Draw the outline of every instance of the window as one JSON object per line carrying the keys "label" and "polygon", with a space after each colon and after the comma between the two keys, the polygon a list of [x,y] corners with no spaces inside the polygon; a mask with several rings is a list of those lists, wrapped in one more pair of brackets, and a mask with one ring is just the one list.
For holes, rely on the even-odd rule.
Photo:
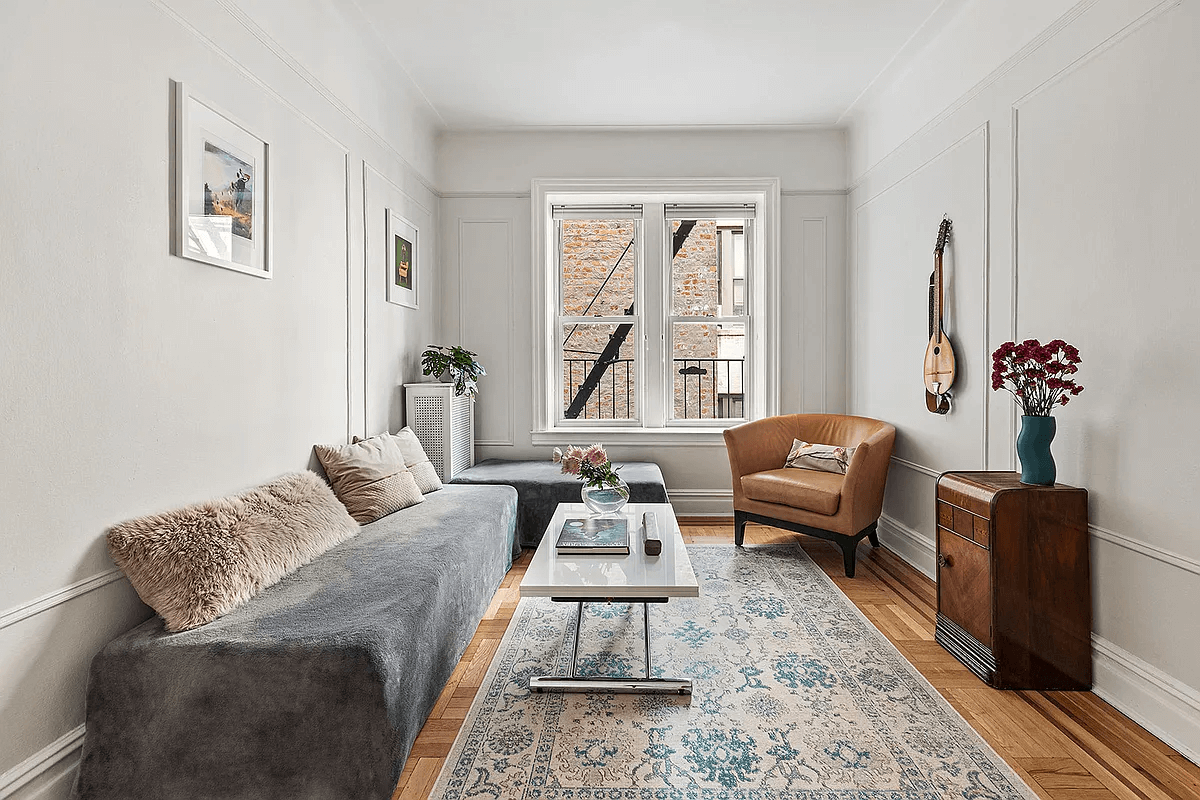
{"label": "window", "polygon": [[682,441],[719,438],[720,428],[772,413],[776,407],[772,340],[773,310],[771,303],[778,187],[775,181],[644,182],[640,187],[537,181],[534,194],[535,257],[539,263],[536,297],[544,312],[535,317],[535,444],[541,432],[559,438],[570,432],[603,431],[607,441],[638,441],[655,432]]}

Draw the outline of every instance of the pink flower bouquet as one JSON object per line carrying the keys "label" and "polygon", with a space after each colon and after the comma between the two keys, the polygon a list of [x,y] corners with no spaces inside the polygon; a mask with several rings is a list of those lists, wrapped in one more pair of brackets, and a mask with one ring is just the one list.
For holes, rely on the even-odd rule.
{"label": "pink flower bouquet", "polygon": [[621,486],[621,482],[603,446],[597,443],[585,449],[574,445],[569,445],[564,453],[559,447],[554,449],[552,459],[555,463],[561,463],[561,473],[576,476],[588,486],[598,488],[606,486],[615,487]]}

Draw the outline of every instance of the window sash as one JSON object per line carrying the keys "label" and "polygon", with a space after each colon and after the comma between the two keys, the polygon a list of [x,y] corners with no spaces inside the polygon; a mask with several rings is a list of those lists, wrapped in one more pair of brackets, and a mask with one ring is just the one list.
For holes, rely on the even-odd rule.
{"label": "window sash", "polygon": [[[666,353],[666,390],[664,400],[666,426],[705,427],[726,426],[730,423],[748,421],[747,410],[752,408],[753,394],[752,370],[756,369],[750,346],[752,339],[751,318],[747,315],[722,317],[672,316],[667,319],[668,331]],[[734,417],[709,417],[695,418],[677,417],[674,413],[674,383],[677,372],[675,350],[677,332],[682,325],[742,325],[745,354],[742,360],[740,386],[742,390],[741,415]],[[683,357],[679,360],[703,362],[707,361],[720,362],[725,360],[718,351],[717,355],[692,358]],[[714,363],[714,374],[706,380],[720,380],[719,367]],[[717,392],[713,395],[714,410],[718,403]],[[727,379],[732,384],[732,376],[727,374]]]}
{"label": "window sash", "polygon": [[[534,180],[534,261],[540,265],[535,290],[539,311],[535,313],[534,430],[534,443],[547,444],[557,441],[559,430],[577,426],[611,429],[612,442],[674,444],[719,442],[715,432],[741,419],[754,419],[777,413],[779,384],[775,371],[779,361],[778,302],[770,288],[779,281],[779,183],[777,179],[714,179],[578,180]],[[678,320],[680,324],[713,323],[745,325],[745,403],[741,416],[702,420],[673,419],[668,408],[673,396],[673,354],[670,275],[671,257],[667,220],[675,217],[743,221],[747,239],[745,277],[730,281],[729,293],[745,290],[744,312],[724,317],[687,316]],[[566,218],[567,209],[593,203],[579,216],[617,218],[609,195],[629,209],[641,205],[635,315],[612,316],[614,303],[608,303],[603,317],[568,317],[562,314],[562,275],[556,218]],[[636,420],[564,420],[562,327],[577,323],[634,324],[633,338],[622,351],[638,360]],[[685,202],[689,194],[726,202]],[[675,433],[653,434],[674,427]],[[733,311],[733,303],[725,303],[724,310]]]}
{"label": "window sash", "polygon": [[[556,358],[557,370],[557,424],[565,427],[601,425],[608,426],[641,426],[643,418],[645,359],[640,317],[636,315],[617,317],[560,317],[557,327],[558,354]],[[616,418],[592,417],[567,418],[566,414],[569,404],[567,379],[568,361],[597,361],[599,353],[592,358],[569,358],[563,344],[574,325],[616,325],[633,324],[629,340],[632,344],[633,357],[627,373],[619,361],[607,369],[596,390],[602,393],[595,400],[599,412],[603,413],[602,391],[607,381],[611,381],[612,396],[609,402],[614,415],[617,409],[633,407],[635,413],[629,416]],[[624,399],[619,398],[617,385],[624,376],[626,390]],[[577,386],[583,382],[591,368],[584,367]],[[628,388],[628,381],[631,376],[633,384],[632,392]],[[589,398],[584,410],[591,407],[593,399]]]}

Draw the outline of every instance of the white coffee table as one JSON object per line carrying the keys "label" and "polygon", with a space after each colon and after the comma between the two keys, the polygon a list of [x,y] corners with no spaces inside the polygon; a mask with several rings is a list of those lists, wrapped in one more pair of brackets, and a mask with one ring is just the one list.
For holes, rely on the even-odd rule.
{"label": "white coffee table", "polygon": [[[628,504],[619,514],[627,519],[630,533],[630,553],[626,555],[559,555],[555,543],[566,519],[587,517],[590,511],[581,503],[559,504],[519,587],[521,597],[548,597],[557,602],[576,602],[577,610],[570,674],[565,676],[537,676],[530,679],[530,691],[650,693],[654,692],[691,694],[692,682],[687,679],[651,677],[649,604],[666,602],[674,597],[695,597],[699,595],[699,586],[670,504]],[[599,602],[641,603],[643,607],[646,658],[644,677],[577,677],[576,669],[583,604]],[[642,549],[641,531],[642,517],[647,511],[655,514],[663,551],[658,556],[646,556]]]}

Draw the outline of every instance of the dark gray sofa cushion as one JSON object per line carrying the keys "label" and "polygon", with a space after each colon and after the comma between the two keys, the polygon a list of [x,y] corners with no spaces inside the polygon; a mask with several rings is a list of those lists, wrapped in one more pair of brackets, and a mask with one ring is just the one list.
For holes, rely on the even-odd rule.
{"label": "dark gray sofa cushion", "polygon": [[[575,477],[562,474],[560,466],[547,459],[543,461],[495,459],[488,459],[477,464],[454,477],[452,484],[505,484],[515,487],[519,495],[519,514],[517,526],[517,540],[522,547],[537,547],[559,503],[581,503],[581,482]],[[650,462],[613,462],[619,469],[619,475],[630,487],[630,502],[651,503],[669,503],[662,474],[657,464]]]}
{"label": "dark gray sofa cushion", "polygon": [[358,537],[336,547],[220,619],[191,631],[168,635],[158,616],[110,643],[93,660],[87,696],[87,725],[76,795],[87,800],[95,798],[389,798],[413,742],[511,564],[517,495],[507,486],[450,486],[426,496],[425,502],[363,526]]}

